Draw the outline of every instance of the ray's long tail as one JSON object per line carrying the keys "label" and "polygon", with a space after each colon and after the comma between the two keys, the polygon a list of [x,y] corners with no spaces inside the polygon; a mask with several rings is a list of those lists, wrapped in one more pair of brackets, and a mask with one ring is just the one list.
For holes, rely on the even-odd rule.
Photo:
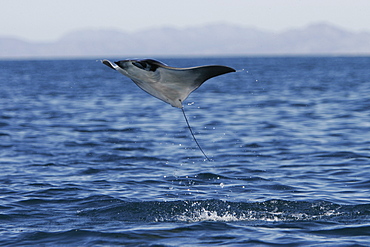
{"label": "ray's long tail", "polygon": [[198,142],[192,130],[192,128],[191,128],[188,120],[184,110],[184,107],[181,108],[182,111],[187,124],[188,128],[189,129],[192,136],[199,149],[207,160],[210,161],[212,160],[205,154],[205,153]]}

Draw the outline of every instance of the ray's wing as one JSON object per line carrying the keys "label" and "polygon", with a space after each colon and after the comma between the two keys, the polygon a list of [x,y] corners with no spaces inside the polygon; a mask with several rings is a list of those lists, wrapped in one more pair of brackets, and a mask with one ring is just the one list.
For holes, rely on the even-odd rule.
{"label": "ray's wing", "polygon": [[149,92],[151,94],[156,97],[161,99],[175,107],[182,108],[182,103],[189,95],[192,92],[202,85],[205,81],[213,77],[232,72],[236,72],[234,69],[226,66],[214,65],[204,66],[189,68],[175,68],[167,66],[161,66],[157,69],[160,74],[160,78],[157,86],[156,84],[156,89],[160,91],[166,99],[156,96]]}

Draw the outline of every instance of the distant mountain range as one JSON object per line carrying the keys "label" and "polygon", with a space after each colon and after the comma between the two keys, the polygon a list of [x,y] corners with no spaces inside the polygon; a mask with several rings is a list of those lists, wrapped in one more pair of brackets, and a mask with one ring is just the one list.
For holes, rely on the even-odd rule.
{"label": "distant mountain range", "polygon": [[77,57],[92,57],[101,58],[109,57],[158,56],[228,56],[259,55],[370,55],[370,32],[352,32],[333,25],[322,23],[317,23],[305,27],[281,32],[272,32],[229,24],[217,24],[179,29],[170,27],[156,28],[133,32],[127,32],[115,30],[79,30],[68,33],[56,42],[42,43],[28,42],[20,39],[8,37],[0,37],[0,58],[54,58]]}

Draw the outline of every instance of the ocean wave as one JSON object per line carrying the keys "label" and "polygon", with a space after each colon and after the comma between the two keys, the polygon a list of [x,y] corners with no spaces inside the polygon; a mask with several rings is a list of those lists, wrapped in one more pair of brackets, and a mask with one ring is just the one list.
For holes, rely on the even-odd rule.
{"label": "ocean wave", "polygon": [[127,202],[117,201],[111,205],[100,208],[85,208],[79,211],[78,215],[87,217],[108,218],[114,218],[115,220],[130,221],[173,222],[187,222],[210,221],[226,222],[245,221],[255,221],[278,222],[293,221],[338,220],[342,222],[351,219],[366,220],[370,215],[370,204],[358,205],[356,206],[342,205],[324,201],[311,202],[276,200],[270,200],[263,202],[255,202],[251,203],[243,202],[233,202],[218,200],[200,200],[186,201],[173,201],[163,202],[155,201],[133,202]]}

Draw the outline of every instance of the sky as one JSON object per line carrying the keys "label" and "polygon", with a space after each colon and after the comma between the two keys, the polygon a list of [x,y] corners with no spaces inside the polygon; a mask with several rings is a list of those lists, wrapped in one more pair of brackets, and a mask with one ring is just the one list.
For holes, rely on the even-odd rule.
{"label": "sky", "polygon": [[8,36],[19,38],[30,41],[45,42],[55,41],[68,32],[83,29],[113,29],[131,32],[146,29],[166,26],[167,27],[183,28],[204,25],[212,23],[228,23],[242,26],[259,28],[264,30],[277,32],[306,26],[312,23],[323,22],[333,24],[351,31],[370,31],[370,0],[180,0],[63,0],[57,1],[47,0],[0,0],[0,37]]}

